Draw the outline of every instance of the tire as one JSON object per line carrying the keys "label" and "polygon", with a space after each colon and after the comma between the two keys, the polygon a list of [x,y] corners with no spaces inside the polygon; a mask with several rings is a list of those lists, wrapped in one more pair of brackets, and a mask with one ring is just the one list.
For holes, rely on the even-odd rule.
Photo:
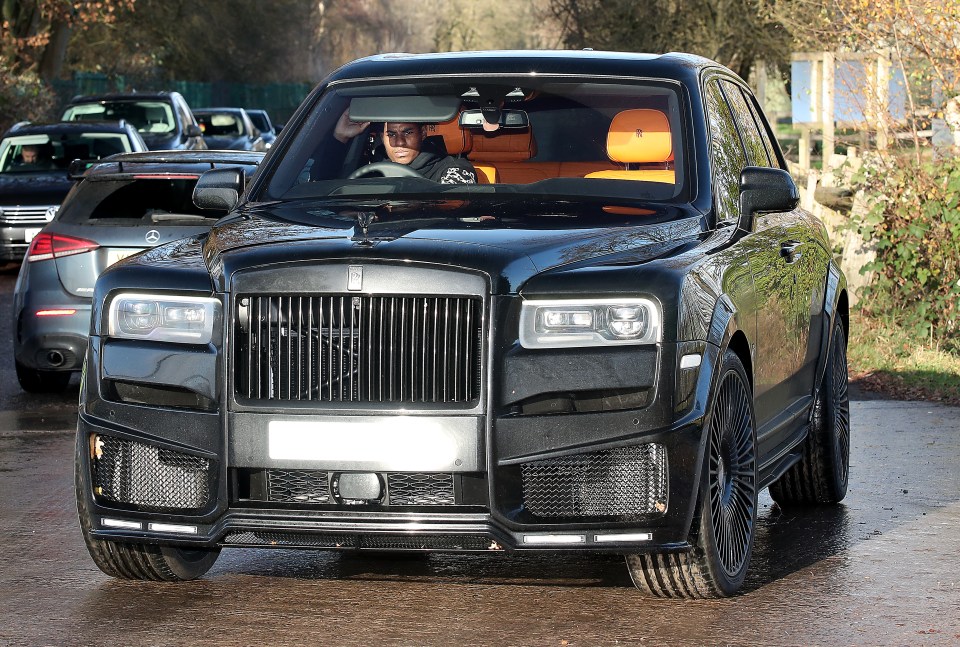
{"label": "tire", "polygon": [[698,494],[697,512],[690,538],[691,550],[677,553],[644,553],[626,556],[628,570],[636,587],[650,596],[674,598],[711,598],[731,596],[742,586],[750,561],[754,539],[757,513],[756,432],[753,399],[745,369],[736,354],[728,350],[724,354],[707,421],[707,444]]}
{"label": "tire", "polygon": [[35,393],[51,393],[64,391],[68,385],[71,375],[70,371],[47,371],[30,368],[15,360],[16,373],[19,384],[24,391]]}
{"label": "tire", "polygon": [[802,446],[802,458],[768,488],[773,500],[782,506],[838,503],[845,497],[848,485],[850,444],[850,417],[845,333],[839,319],[834,326],[833,339],[821,388],[816,399],[809,433]]}
{"label": "tire", "polygon": [[87,451],[85,440],[78,433],[77,454],[75,461],[75,483],[79,520],[84,542],[91,557],[99,569],[109,576],[121,579],[162,581],[186,581],[201,577],[215,564],[220,552],[220,548],[187,549],[176,546],[161,546],[132,542],[118,542],[99,539],[91,536],[89,522],[90,517],[81,470],[85,469],[80,452]]}

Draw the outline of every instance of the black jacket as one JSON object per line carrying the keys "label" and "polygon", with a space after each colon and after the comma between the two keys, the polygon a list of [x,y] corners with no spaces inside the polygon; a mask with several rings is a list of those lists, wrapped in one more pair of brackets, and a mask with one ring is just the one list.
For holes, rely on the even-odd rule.
{"label": "black jacket", "polygon": [[[419,155],[410,163],[409,168],[417,171],[426,178],[442,184],[475,184],[477,180],[477,174],[472,164],[466,159],[449,156],[443,148],[442,142],[438,147],[430,138],[424,140]],[[382,153],[382,149],[377,150]]]}

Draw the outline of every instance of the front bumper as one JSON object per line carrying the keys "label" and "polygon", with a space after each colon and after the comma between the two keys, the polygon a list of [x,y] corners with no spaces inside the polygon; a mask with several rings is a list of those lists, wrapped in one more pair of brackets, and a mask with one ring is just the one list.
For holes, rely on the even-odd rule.
{"label": "front bumper", "polygon": [[[321,503],[275,502],[253,494],[252,480],[245,470],[226,466],[219,455],[155,441],[153,437],[81,415],[78,427],[78,450],[81,456],[81,496],[87,497],[88,527],[96,538],[205,546],[237,546],[436,551],[547,550],[615,552],[685,549],[694,499],[692,485],[698,478],[700,427],[694,423],[634,437],[630,443],[662,444],[669,459],[669,504],[648,514],[614,517],[588,512],[579,517],[539,518],[516,506],[524,489],[523,464],[499,464],[487,472],[453,474],[455,495],[443,506],[416,505],[396,506],[329,499]],[[202,462],[204,477],[197,479],[170,472],[179,484],[176,488],[147,486],[140,495],[123,494],[114,482],[115,470],[105,480],[96,474],[97,439],[91,445],[90,437],[121,439],[137,448],[122,463],[135,466],[151,459],[161,473],[172,465],[188,465],[181,455]],[[181,497],[198,485],[205,494],[176,502],[182,509],[157,504],[152,494],[162,489]],[[155,459],[143,458],[143,447],[156,448]],[[392,475],[381,473],[386,481]],[[498,491],[509,493],[504,499]]]}

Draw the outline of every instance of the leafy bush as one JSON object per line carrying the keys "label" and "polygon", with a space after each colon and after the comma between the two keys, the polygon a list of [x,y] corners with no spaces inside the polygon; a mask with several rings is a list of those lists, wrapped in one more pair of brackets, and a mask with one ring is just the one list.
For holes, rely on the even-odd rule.
{"label": "leafy bush", "polygon": [[855,180],[864,191],[868,206],[867,213],[853,217],[853,223],[866,240],[875,242],[877,259],[865,267],[865,271],[876,271],[876,278],[862,302],[867,313],[877,317],[895,319],[917,339],[929,341],[951,351],[960,352],[960,158],[917,163],[890,156],[867,159]]}
{"label": "leafy bush", "polygon": [[33,73],[14,74],[10,72],[10,66],[4,58],[0,56],[0,134],[16,122],[23,120],[30,120],[34,121],[48,119],[55,104],[55,96],[51,88]]}

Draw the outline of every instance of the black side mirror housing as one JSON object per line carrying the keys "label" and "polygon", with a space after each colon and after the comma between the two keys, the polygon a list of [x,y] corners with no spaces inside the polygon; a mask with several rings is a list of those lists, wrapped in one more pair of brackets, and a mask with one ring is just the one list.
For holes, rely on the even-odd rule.
{"label": "black side mirror housing", "polygon": [[795,182],[787,171],[777,168],[746,166],[741,173],[739,187],[740,195],[739,199],[740,213],[736,227],[746,233],[753,232],[755,215],[760,213],[792,211],[799,203],[799,192]]}
{"label": "black side mirror housing", "polygon": [[190,124],[185,127],[184,134],[186,138],[202,137],[202,132],[199,127],[195,124]]}
{"label": "black side mirror housing", "polygon": [[80,180],[83,176],[85,172],[91,165],[91,160],[74,159],[68,166],[68,179],[75,181]]}
{"label": "black side mirror housing", "polygon": [[245,187],[243,170],[234,168],[212,169],[202,174],[198,180],[193,192],[193,202],[199,209],[230,211],[237,205]]}

